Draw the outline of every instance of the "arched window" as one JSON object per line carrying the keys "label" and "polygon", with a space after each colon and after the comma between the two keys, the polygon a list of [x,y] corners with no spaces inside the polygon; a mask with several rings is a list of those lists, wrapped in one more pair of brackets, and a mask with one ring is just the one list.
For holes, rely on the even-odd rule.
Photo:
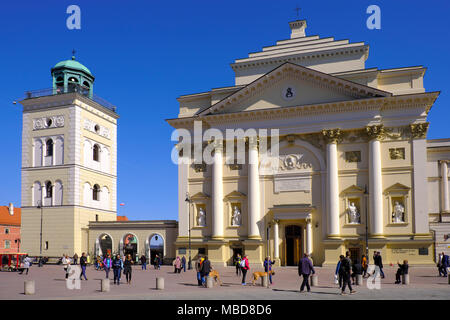
{"label": "arched window", "polygon": [[100,146],[97,144],[95,144],[93,148],[93,160],[96,161],[100,161]]}
{"label": "arched window", "polygon": [[50,181],[48,181],[48,183],[47,181],[45,185],[46,187],[46,197],[48,198],[52,198],[52,185]]}
{"label": "arched window", "polygon": [[48,139],[46,142],[46,156],[53,156],[53,141],[52,139]]}
{"label": "arched window", "polygon": [[95,200],[99,201],[100,199],[99,195],[100,189],[99,185],[95,184],[93,188],[93,200]]}

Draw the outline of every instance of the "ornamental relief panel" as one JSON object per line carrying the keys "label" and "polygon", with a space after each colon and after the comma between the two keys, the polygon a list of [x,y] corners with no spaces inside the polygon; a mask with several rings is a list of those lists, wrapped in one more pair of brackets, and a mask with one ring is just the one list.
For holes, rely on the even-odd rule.
{"label": "ornamental relief panel", "polygon": [[108,139],[110,139],[110,130],[107,128],[95,123],[94,121],[88,119],[84,119],[84,129],[99,135]]}
{"label": "ornamental relief panel", "polygon": [[59,115],[57,116],[53,116],[38,118],[33,119],[33,130],[49,129],[51,128],[64,127],[65,120],[63,115]]}
{"label": "ornamental relief panel", "polygon": [[279,167],[280,173],[288,171],[290,172],[299,171],[303,171],[307,170],[309,171],[313,169],[312,163],[302,160],[302,159],[304,155],[302,154],[290,154],[288,155],[279,157]]}

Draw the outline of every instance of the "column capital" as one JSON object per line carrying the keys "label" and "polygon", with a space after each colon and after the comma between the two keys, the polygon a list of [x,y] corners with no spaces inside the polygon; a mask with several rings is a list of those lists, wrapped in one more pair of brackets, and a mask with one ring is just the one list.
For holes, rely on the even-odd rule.
{"label": "column capital", "polygon": [[410,124],[410,128],[411,134],[414,139],[425,139],[427,134],[427,131],[429,126],[429,122],[423,122],[425,123]]}
{"label": "column capital", "polygon": [[382,140],[384,139],[386,134],[385,131],[384,125],[380,124],[378,125],[367,126],[365,127],[366,133],[369,137],[370,140],[376,139],[377,140]]}
{"label": "column capital", "polygon": [[450,162],[450,160],[444,160],[446,159],[442,160],[439,160],[439,163],[444,164],[442,163],[449,164]]}
{"label": "column capital", "polygon": [[279,224],[280,220],[278,219],[273,219],[273,223],[275,224]]}
{"label": "column capital", "polygon": [[246,142],[248,145],[249,149],[254,148],[252,149],[257,149],[259,146],[259,137],[257,136],[248,136],[250,137],[246,137]]}
{"label": "column capital", "polygon": [[329,144],[335,144],[339,142],[337,141],[340,141],[342,135],[342,131],[338,128],[334,129],[326,129],[322,130],[322,134],[324,137],[328,145]]}

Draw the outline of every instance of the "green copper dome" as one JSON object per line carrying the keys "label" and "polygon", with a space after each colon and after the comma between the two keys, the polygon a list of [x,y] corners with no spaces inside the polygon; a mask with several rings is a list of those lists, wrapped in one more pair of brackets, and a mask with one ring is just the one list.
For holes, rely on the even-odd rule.
{"label": "green copper dome", "polygon": [[92,76],[92,74],[88,68],[74,59],[76,58],[74,57],[73,56],[71,60],[65,60],[60,62],[55,65],[52,69],[63,68],[68,68],[77,70],[82,71]]}

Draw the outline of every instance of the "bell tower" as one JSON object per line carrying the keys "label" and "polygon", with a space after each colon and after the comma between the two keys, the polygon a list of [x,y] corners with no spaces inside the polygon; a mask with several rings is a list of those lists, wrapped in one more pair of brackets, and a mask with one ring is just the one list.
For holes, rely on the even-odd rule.
{"label": "bell tower", "polygon": [[88,221],[116,221],[117,149],[117,125],[118,115],[115,107],[93,93],[94,77],[88,68],[79,62],[73,57],[58,63],[51,69],[52,88],[26,92],[24,100],[20,101],[23,107],[22,152],[22,206],[21,247],[23,251],[34,256],[58,257],[64,254],[72,255],[76,253],[80,256],[82,252],[88,253]]}

